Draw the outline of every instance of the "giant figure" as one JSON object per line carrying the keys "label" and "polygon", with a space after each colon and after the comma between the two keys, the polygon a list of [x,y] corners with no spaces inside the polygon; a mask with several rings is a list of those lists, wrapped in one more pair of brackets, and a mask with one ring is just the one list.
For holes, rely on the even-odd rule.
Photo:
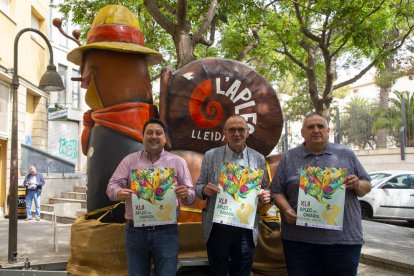
{"label": "giant figure", "polygon": [[[80,66],[81,74],[81,87],[87,89],[85,100],[90,109],[84,116],[84,129],[82,135],[82,152],[87,155],[87,210],[91,211],[112,205],[106,194],[106,186],[115,169],[123,158],[128,154],[142,149],[142,129],[145,122],[150,118],[157,116],[157,110],[153,103],[151,85],[147,66],[159,63],[162,59],[162,55],[158,52],[144,46],[144,38],[137,18],[131,11],[121,5],[109,5],[101,9],[96,16],[87,35],[87,44],[74,49],[67,55],[68,60]],[[123,222],[124,208],[118,208],[109,216],[105,217],[102,221]]]}

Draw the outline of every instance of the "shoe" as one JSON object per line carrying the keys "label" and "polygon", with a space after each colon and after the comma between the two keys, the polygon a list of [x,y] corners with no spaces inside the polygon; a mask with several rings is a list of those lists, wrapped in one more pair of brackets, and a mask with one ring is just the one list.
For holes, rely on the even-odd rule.
{"label": "shoe", "polygon": [[26,218],[25,221],[29,221],[33,218]]}
{"label": "shoe", "polygon": [[38,217],[37,216],[36,221],[40,221],[40,218]]}

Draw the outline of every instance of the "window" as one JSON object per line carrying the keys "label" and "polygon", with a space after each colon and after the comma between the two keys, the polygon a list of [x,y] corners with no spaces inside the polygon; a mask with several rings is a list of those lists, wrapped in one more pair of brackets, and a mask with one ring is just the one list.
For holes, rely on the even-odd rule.
{"label": "window", "polygon": [[10,9],[9,11],[10,5],[9,0],[0,0],[0,10],[4,12],[5,14],[9,14],[9,13]]}
{"label": "window", "polygon": [[[31,17],[31,28],[35,29],[40,31],[41,25],[41,21],[32,10]],[[32,39],[33,37],[37,42],[42,41],[43,41],[39,35],[37,33],[31,32]]]}
{"label": "window", "polygon": [[58,67],[58,72],[59,74],[62,78],[63,83],[65,87],[65,90],[59,91],[58,94],[58,99],[57,103],[59,104],[66,105],[66,98],[67,80],[67,66],[65,66],[61,64],[59,64]]}
{"label": "window", "polygon": [[[59,45],[66,47],[68,46],[68,39],[63,35],[59,32],[59,39],[58,41]],[[68,24],[65,22],[63,22],[61,28],[62,26],[63,31],[67,34],[68,34]],[[57,30],[55,27],[54,28]]]}
{"label": "window", "polygon": [[403,179],[402,182],[402,188],[405,189],[414,189],[414,175],[408,175],[407,178]]}
{"label": "window", "polygon": [[36,15],[32,13],[31,16],[31,28],[38,30],[40,30],[40,21],[38,17]]}
{"label": "window", "polygon": [[26,99],[26,103],[25,124],[25,144],[30,145],[32,145],[33,139],[33,130],[35,111],[35,97],[27,92]]}
{"label": "window", "polygon": [[[37,11],[34,7],[32,7],[32,11],[30,19],[30,27],[43,33],[44,33],[43,28],[43,24],[45,20],[41,13]],[[35,42],[42,43],[43,46],[43,39],[37,34],[33,32],[30,33]]]}
{"label": "window", "polygon": [[7,136],[9,116],[8,117],[9,111],[9,102],[10,88],[4,84],[0,83],[0,119],[1,117],[0,124],[0,134],[6,136]]}
{"label": "window", "polygon": [[[72,82],[72,108],[77,109],[81,108],[80,107],[80,82],[79,82],[75,81],[77,82]],[[72,77],[79,77],[79,71],[74,69],[72,69]]]}
{"label": "window", "polygon": [[414,187],[414,175],[401,175],[391,179],[384,185],[383,186],[384,189],[413,189]]}

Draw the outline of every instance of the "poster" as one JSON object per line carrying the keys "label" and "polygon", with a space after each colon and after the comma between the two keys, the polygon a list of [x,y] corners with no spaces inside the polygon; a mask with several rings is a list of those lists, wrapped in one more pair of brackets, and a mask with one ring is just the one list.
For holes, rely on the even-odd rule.
{"label": "poster", "polygon": [[345,190],[344,179],[348,173],[348,169],[342,168],[319,167],[305,166],[301,168],[298,201],[296,225],[336,230],[342,230],[343,224],[344,205],[345,199]]}
{"label": "poster", "polygon": [[174,169],[170,168],[153,168],[149,169],[143,169],[131,170],[130,176],[131,190],[135,191],[132,197],[132,206],[134,226],[139,227],[177,223],[176,208],[176,195],[174,191]]}
{"label": "poster", "polygon": [[213,218],[213,222],[223,224],[235,226],[244,228],[253,229],[256,214],[258,197],[257,196],[261,188],[264,172],[262,169],[254,170],[248,167],[240,166],[231,163],[223,162],[220,174],[219,185],[220,193],[217,195],[214,214]]}

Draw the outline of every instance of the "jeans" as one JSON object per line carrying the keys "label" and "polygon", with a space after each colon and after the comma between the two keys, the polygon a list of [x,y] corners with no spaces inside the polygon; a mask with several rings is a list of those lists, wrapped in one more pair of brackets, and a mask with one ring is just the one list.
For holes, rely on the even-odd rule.
{"label": "jeans", "polygon": [[40,218],[40,199],[41,191],[33,190],[27,190],[26,199],[26,210],[27,218],[32,218],[31,209],[32,204],[32,200],[34,199],[35,205],[35,216],[36,218]]}
{"label": "jeans", "polygon": [[348,276],[357,275],[357,270],[359,262],[362,245],[339,245],[335,244],[331,245],[315,244],[300,242],[286,240],[282,240],[288,274],[290,276],[317,276],[321,275],[328,276]]}
{"label": "jeans", "polygon": [[146,230],[127,223],[125,230],[126,252],[127,252],[128,272],[128,276],[149,276],[151,269],[151,258],[153,259],[155,276],[170,276],[176,274],[178,257],[178,225],[176,224],[157,226],[155,230]]}
{"label": "jeans", "polygon": [[251,273],[255,246],[253,240],[253,235],[252,230],[237,227],[214,223],[207,244],[207,250],[210,268],[211,270],[211,275],[218,276],[236,275],[240,276],[244,275],[249,276]]}

